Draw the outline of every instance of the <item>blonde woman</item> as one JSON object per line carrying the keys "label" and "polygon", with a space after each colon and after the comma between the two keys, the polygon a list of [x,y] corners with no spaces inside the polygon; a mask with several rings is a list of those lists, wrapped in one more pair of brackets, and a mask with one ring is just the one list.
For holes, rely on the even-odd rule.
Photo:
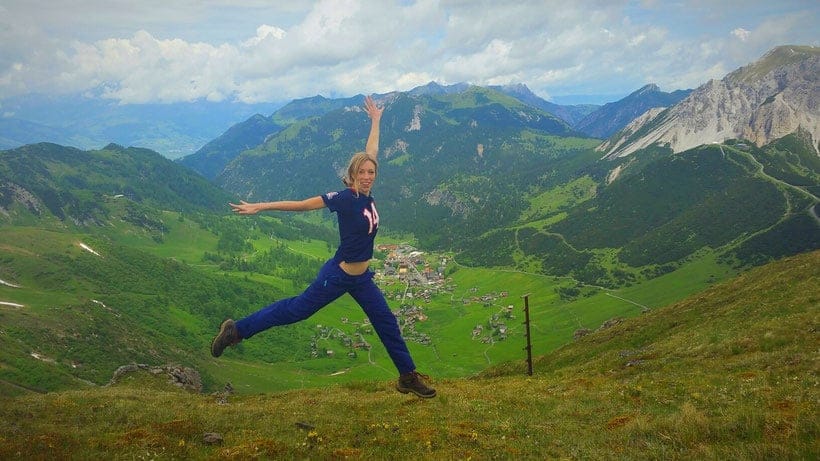
{"label": "blonde woman", "polygon": [[315,281],[300,295],[275,302],[238,321],[225,319],[212,343],[211,352],[214,357],[220,357],[225,349],[274,326],[289,324],[304,320],[345,293],[349,293],[361,307],[373,326],[399,373],[396,389],[403,393],[412,393],[423,398],[433,398],[437,392],[425,383],[426,376],[418,373],[395,318],[382,293],[373,281],[373,273],[368,266],[373,254],[374,241],[379,225],[379,217],[371,191],[377,175],[378,166],[379,126],[383,111],[369,95],[365,100],[365,110],[372,122],[364,152],[353,154],[343,181],[348,188],[299,201],[287,201],[229,204],[234,212],[245,215],[266,211],[310,211],[326,207],[332,212],[337,212],[340,241],[336,254],[323,265]]}

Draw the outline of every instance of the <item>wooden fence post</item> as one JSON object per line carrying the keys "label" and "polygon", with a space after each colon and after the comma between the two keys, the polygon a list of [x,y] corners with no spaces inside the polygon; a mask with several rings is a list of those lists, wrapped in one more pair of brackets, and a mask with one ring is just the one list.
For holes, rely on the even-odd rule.
{"label": "wooden fence post", "polygon": [[530,329],[529,304],[528,302],[529,294],[523,295],[524,301],[525,323],[524,321],[525,329],[526,345],[525,350],[527,351],[527,355],[528,375],[532,376],[533,372],[532,355],[532,351]]}

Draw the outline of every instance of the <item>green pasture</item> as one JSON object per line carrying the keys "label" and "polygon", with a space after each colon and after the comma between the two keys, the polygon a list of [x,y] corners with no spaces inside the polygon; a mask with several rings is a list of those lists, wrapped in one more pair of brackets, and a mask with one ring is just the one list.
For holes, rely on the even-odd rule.
{"label": "green pasture", "polygon": [[[530,223],[537,219],[542,219],[553,216],[595,196],[596,192],[596,182],[589,176],[583,176],[566,184],[558,186],[529,198],[529,208],[522,213],[519,219],[520,223]],[[551,219],[544,222],[549,223],[553,222]]]}
{"label": "green pasture", "polygon": [[195,222],[177,213],[167,211],[162,213],[164,225],[168,228],[168,232],[163,233],[161,242],[154,241],[149,234],[126,223],[121,222],[114,225],[106,234],[113,240],[123,245],[142,249],[160,257],[173,258],[194,265],[203,265],[203,255],[205,251],[216,251],[218,237]]}

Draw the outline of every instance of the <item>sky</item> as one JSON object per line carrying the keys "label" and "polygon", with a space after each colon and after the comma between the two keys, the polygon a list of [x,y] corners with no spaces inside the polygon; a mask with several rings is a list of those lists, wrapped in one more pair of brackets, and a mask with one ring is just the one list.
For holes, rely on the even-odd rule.
{"label": "sky", "polygon": [[616,100],[652,82],[665,91],[694,88],[757,60],[773,47],[786,44],[820,46],[820,1],[814,0],[679,0],[605,1],[501,0],[280,0],[0,0],[0,100],[30,94],[87,96],[112,100],[122,104],[163,103],[204,100],[253,103],[278,102],[317,95],[336,97],[409,90],[432,81],[445,85],[464,82],[479,85],[525,84],[540,97],[561,104],[584,102],[600,103]]}

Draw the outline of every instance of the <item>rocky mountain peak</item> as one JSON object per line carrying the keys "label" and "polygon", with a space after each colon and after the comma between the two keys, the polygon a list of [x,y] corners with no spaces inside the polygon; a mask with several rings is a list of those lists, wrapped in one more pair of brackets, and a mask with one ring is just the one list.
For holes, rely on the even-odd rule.
{"label": "rocky mountain peak", "polygon": [[640,95],[648,93],[659,92],[660,90],[659,86],[656,84],[648,84],[636,91],[633,95]]}
{"label": "rocky mountain peak", "polygon": [[[656,144],[667,145],[676,153],[704,144],[736,138],[742,138],[761,146],[801,129],[810,134],[816,150],[820,139],[820,93],[816,77],[820,71],[820,47],[783,46],[772,50],[756,62],[738,69],[719,80],[711,80],[694,91],[679,103],[652,117],[641,117],[643,123],[637,127],[634,123],[601,146],[608,158],[626,156],[640,149]],[[639,130],[643,126],[652,128]]]}
{"label": "rocky mountain peak", "polygon": [[761,57],[758,61],[742,67],[732,72],[726,76],[724,80],[728,80],[738,84],[742,83],[751,84],[765,78],[767,74],[777,68],[786,66],[804,61],[818,54],[817,47],[787,45],[774,48]]}

